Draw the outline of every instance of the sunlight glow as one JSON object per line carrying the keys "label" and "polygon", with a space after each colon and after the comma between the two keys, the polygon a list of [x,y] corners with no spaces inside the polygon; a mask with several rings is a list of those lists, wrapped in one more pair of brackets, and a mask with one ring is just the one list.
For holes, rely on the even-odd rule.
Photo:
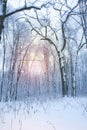
{"label": "sunlight glow", "polygon": [[43,62],[36,60],[32,61],[30,61],[29,64],[29,70],[32,76],[41,75],[43,73],[44,67],[43,69],[44,65]]}

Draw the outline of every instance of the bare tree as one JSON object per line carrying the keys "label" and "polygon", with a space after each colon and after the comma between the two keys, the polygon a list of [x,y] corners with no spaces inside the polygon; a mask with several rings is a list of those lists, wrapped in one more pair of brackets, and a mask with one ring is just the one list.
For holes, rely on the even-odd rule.
{"label": "bare tree", "polygon": [[79,0],[79,6],[80,12],[81,22],[83,29],[84,34],[86,43],[87,45],[87,0]]}
{"label": "bare tree", "polygon": [[[46,3],[41,5],[40,7],[34,6],[34,3],[31,4],[33,5],[28,6],[26,2],[26,0],[24,6],[18,9],[16,9],[8,13],[7,10],[7,8],[8,0],[0,0],[0,40],[1,38],[2,31],[4,27],[4,22],[6,18],[14,14],[25,10],[29,10],[34,9],[41,10],[41,8],[42,8],[48,4],[49,2]],[[39,0],[34,1],[36,2]]]}

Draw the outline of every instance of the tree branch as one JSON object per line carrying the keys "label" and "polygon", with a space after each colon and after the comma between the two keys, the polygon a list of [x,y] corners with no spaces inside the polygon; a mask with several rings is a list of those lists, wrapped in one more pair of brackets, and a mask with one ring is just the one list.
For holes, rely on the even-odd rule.
{"label": "tree branch", "polygon": [[40,10],[44,7],[46,7],[49,3],[50,5],[50,2],[46,2],[48,3],[43,4],[39,7],[35,6],[27,6],[29,7],[26,6],[22,7],[11,12],[6,14],[5,17],[5,18],[10,16],[14,14],[25,10],[29,10],[33,9]]}
{"label": "tree branch", "polygon": [[5,15],[5,18],[10,16],[16,13],[26,10],[36,9],[39,10],[41,9],[41,7],[31,6],[29,7],[23,7],[19,9],[16,9],[16,10],[9,13]]}

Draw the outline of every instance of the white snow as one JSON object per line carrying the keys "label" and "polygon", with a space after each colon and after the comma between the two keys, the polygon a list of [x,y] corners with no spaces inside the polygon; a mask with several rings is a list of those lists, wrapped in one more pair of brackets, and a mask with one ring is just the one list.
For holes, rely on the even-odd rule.
{"label": "white snow", "polygon": [[0,103],[0,130],[87,130],[87,112],[86,114],[87,106],[87,99],[85,98],[61,98],[58,99],[54,99],[48,100],[44,102],[40,100],[41,101],[36,101],[32,103],[33,102],[28,101],[24,102],[20,102],[12,103],[14,102],[4,103]]}

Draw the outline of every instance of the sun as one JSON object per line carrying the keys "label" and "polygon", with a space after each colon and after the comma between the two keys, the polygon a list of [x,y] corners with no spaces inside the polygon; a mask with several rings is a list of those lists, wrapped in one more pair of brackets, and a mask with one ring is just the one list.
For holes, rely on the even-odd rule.
{"label": "sun", "polygon": [[41,61],[33,60],[35,61],[31,61],[33,62],[29,64],[32,64],[29,66],[30,72],[32,76],[41,75],[43,72],[43,63]]}
{"label": "sun", "polygon": [[44,73],[46,69],[45,68],[45,64],[44,60],[38,59],[40,58],[36,58],[34,59],[29,61],[28,68],[29,72],[31,75],[32,76],[42,76]]}
{"label": "sun", "polygon": [[46,70],[46,66],[43,53],[38,51],[37,52],[37,53],[33,51],[28,55],[27,54],[26,58],[24,66],[25,71],[31,75],[32,77],[36,76],[40,76],[44,75]]}

